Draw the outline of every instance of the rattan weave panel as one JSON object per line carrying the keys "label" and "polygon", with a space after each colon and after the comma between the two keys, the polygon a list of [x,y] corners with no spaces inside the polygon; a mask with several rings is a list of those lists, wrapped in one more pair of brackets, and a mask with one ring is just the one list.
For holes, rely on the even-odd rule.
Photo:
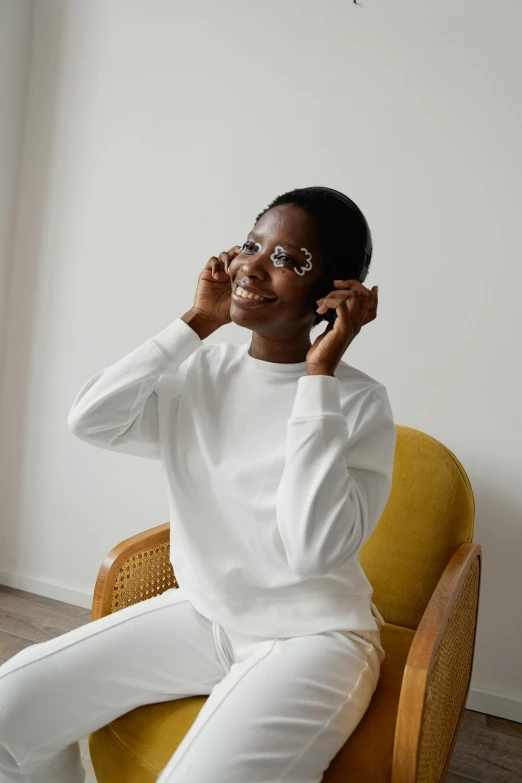
{"label": "rattan weave panel", "polygon": [[446,630],[439,646],[435,662],[429,677],[420,745],[418,776],[418,783],[441,783],[450,748],[457,729],[467,695],[471,674],[479,593],[479,558],[476,558],[465,578],[458,598],[451,612]]}
{"label": "rattan weave panel", "polygon": [[164,592],[168,589],[179,586],[175,578],[172,565],[170,561],[170,544],[164,543],[134,554],[124,562],[120,569],[114,586],[111,604],[111,613]]}

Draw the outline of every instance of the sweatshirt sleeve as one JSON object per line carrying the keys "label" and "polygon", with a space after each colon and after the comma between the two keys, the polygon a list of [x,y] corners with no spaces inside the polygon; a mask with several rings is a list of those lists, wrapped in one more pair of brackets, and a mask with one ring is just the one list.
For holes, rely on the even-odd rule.
{"label": "sweatshirt sleeve", "polygon": [[133,455],[156,459],[161,457],[160,447],[157,392],[159,377],[166,373],[174,375],[174,389],[180,394],[183,384],[183,375],[179,366],[203,343],[197,333],[180,317],[159,333],[109,367],[97,373],[82,386],[73,402],[68,418],[69,430],[81,439],[95,446]]}
{"label": "sweatshirt sleeve", "polygon": [[360,550],[378,523],[390,495],[396,438],[395,425],[386,389],[382,384],[374,384],[361,394],[359,404],[354,402],[348,415],[344,415],[341,408],[339,379],[331,376],[312,375],[300,377],[291,415],[287,423],[285,467],[277,492],[276,513],[278,527],[290,567],[301,576],[320,576],[341,565]]}

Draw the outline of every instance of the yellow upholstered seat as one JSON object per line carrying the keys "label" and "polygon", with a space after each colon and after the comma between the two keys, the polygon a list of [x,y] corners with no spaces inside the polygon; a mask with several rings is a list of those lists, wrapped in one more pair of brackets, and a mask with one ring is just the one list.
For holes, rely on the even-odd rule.
{"label": "yellow upholstered seat", "polygon": [[[379,682],[366,714],[323,776],[324,783],[442,783],[446,772],[468,694],[474,648],[480,581],[481,547],[472,543],[474,504],[470,484],[460,463],[443,444],[414,429],[398,425],[392,494],[378,526],[361,551],[361,563],[374,588],[374,600],[386,622],[381,634],[385,653]],[[170,759],[207,698],[199,696],[137,708],[89,736],[93,764],[99,783],[152,783]],[[93,620],[177,585],[169,560],[169,525],[165,524],[123,542],[108,555],[98,577],[93,604]]]}
{"label": "yellow upholstered seat", "polygon": [[[132,781],[136,783],[153,783],[187,732],[207,697],[200,696],[137,708],[90,736],[90,745],[93,761],[99,781]],[[391,762],[401,681],[409,650],[415,631],[387,624],[381,633],[386,656],[382,666],[378,688],[367,711],[352,737],[349,751],[339,770],[339,777],[331,780],[347,781],[365,779],[380,783],[391,780]],[[368,755],[368,748],[379,748],[381,752],[384,745],[387,751]],[[351,777],[346,775],[348,769]]]}

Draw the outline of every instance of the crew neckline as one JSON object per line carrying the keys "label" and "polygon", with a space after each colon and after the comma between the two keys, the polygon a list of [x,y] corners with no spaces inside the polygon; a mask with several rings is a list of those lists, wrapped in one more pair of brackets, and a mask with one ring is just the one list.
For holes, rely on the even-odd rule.
{"label": "crew neckline", "polygon": [[251,342],[243,344],[243,360],[247,368],[251,371],[264,374],[282,376],[299,376],[307,373],[307,364],[306,359],[300,362],[290,363],[276,363],[258,359],[253,357],[248,353],[251,346]]}

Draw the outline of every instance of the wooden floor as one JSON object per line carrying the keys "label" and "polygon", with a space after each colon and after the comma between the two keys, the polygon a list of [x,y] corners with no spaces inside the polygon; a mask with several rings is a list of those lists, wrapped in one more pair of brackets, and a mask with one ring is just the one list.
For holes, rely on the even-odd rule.
{"label": "wooden floor", "polygon": [[[446,783],[522,783],[522,724],[466,710]],[[7,587],[0,586],[0,664],[27,646],[58,636],[90,621],[91,611]]]}

